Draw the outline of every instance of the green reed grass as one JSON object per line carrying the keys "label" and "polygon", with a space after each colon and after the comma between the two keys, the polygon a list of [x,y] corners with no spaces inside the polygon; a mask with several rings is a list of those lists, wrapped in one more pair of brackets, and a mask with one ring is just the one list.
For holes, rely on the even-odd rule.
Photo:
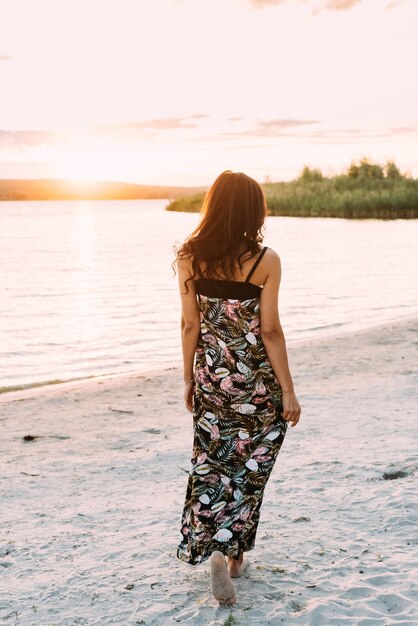
{"label": "green reed grass", "polygon": [[[268,183],[262,185],[264,190],[270,215],[305,217],[333,217],[362,219],[366,218],[389,219],[409,219],[418,218],[418,180],[401,173],[394,161],[388,161],[384,167],[370,162],[363,157],[358,164],[353,162],[345,173],[331,177],[325,177],[319,169],[304,168],[296,181]],[[172,201],[165,209],[172,211],[200,212],[205,194],[199,193]]]}

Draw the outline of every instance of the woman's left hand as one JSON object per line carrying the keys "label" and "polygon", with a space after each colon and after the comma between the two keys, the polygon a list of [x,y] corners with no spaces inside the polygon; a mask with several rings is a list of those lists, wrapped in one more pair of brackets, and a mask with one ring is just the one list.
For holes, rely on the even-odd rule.
{"label": "woman's left hand", "polygon": [[191,412],[193,411],[193,404],[194,386],[194,382],[187,382],[186,384],[185,382],[184,395],[184,400],[186,408]]}

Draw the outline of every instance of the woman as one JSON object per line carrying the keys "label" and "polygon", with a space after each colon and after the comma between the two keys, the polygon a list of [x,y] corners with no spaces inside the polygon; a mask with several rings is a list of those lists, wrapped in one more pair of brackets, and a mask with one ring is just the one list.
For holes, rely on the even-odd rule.
{"label": "woman", "polygon": [[237,598],[231,578],[240,576],[247,565],[242,555],[254,547],[264,489],[284,439],[289,421],[293,427],[299,422],[301,408],[295,394],[288,363],[286,345],[278,314],[278,294],[281,275],[280,257],[272,248],[260,247],[267,209],[266,201],[261,186],[247,175],[226,170],[215,181],[205,196],[199,224],[177,251],[173,267],[177,266],[182,309],[181,330],[184,373],[184,399],[187,409],[193,413],[194,438],[191,464],[182,519],[178,558],[191,564],[201,563],[210,557],[212,592],[220,605],[233,605]]}

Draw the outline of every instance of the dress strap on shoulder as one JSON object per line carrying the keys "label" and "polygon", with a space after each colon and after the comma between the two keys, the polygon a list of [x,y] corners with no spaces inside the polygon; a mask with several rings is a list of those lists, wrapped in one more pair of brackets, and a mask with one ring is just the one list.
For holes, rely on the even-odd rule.
{"label": "dress strap on shoulder", "polygon": [[261,260],[268,247],[266,246],[265,246],[260,253],[258,257],[252,267],[246,278],[245,282],[248,282]]}

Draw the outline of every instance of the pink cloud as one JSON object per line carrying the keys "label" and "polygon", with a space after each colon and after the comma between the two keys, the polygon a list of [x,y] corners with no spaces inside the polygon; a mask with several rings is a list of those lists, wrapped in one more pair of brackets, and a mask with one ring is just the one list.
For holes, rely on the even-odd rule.
{"label": "pink cloud", "polygon": [[53,142],[62,137],[62,134],[47,130],[0,130],[0,148],[5,149],[16,149],[18,150]]}
{"label": "pink cloud", "polygon": [[[349,9],[358,4],[362,0],[319,0],[319,8],[327,10],[338,10]],[[251,4],[256,8],[262,8],[268,6],[273,6],[281,4],[285,2],[293,2],[297,1],[298,3],[302,2],[309,3],[313,4],[311,0],[250,0]],[[318,2],[316,7],[318,9]]]}

